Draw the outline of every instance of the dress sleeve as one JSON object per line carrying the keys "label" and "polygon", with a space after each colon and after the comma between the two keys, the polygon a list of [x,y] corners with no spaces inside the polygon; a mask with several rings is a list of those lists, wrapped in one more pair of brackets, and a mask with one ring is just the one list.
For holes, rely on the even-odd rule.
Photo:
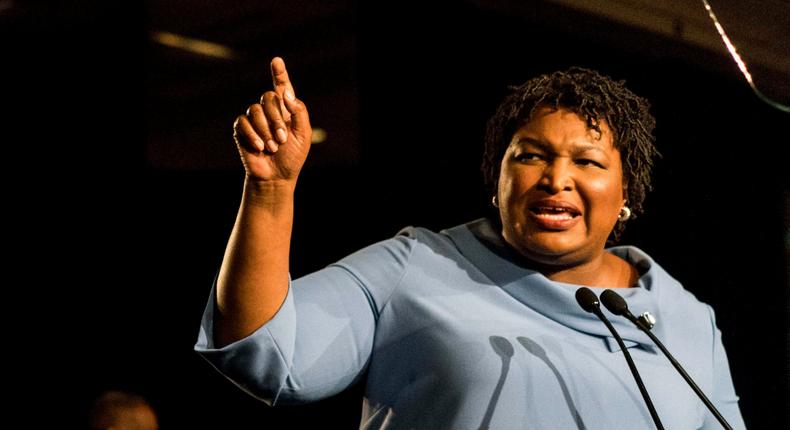
{"label": "dress sleeve", "polygon": [[[724,418],[731,426],[734,430],[741,430],[746,428],[739,407],[738,402],[739,398],[735,391],[729,367],[727,355],[722,342],[721,332],[716,325],[714,310],[708,306],[712,328],[714,334],[713,341],[713,392],[710,399]],[[721,429],[721,425],[711,412],[706,410],[706,414],[704,424],[702,429],[707,430]]]}
{"label": "dress sleeve", "polygon": [[195,350],[228,379],[245,391],[270,405],[303,403],[322,399],[338,393],[353,384],[364,372],[371,354],[378,315],[407,269],[414,241],[405,235],[400,235],[361,250],[319,271],[289,282],[289,289],[284,303],[273,318],[247,337],[221,348],[215,348],[213,336],[213,317],[216,306],[216,287],[212,289],[202,320]]}

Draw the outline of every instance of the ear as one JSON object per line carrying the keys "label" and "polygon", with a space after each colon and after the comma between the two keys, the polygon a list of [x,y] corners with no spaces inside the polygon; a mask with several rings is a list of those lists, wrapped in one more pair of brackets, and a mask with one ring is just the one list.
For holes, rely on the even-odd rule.
{"label": "ear", "polygon": [[624,179],[622,189],[622,198],[624,202],[624,204],[627,203],[628,199],[628,184]]}

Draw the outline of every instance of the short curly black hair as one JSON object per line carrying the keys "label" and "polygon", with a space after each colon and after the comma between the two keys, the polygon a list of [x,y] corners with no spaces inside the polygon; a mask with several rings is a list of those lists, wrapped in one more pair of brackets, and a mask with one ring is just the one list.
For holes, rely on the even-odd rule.
{"label": "short curly black hair", "polygon": [[[654,159],[660,156],[654,144],[655,119],[649,112],[650,105],[647,100],[636,95],[626,88],[624,80],[617,82],[593,70],[577,67],[536,77],[519,86],[510,87],[511,93],[505,98],[487,124],[484,155],[481,168],[486,185],[492,193],[496,192],[501,161],[516,130],[528,122],[536,110],[541,107],[562,108],[573,112],[586,119],[589,128],[601,133],[600,124],[602,120],[612,129],[614,146],[620,152],[623,166],[623,179],[626,184],[627,203],[633,215],[644,213],[643,203],[646,195],[652,188],[651,173]],[[615,243],[624,229],[624,222],[618,222],[612,232],[611,239]]]}

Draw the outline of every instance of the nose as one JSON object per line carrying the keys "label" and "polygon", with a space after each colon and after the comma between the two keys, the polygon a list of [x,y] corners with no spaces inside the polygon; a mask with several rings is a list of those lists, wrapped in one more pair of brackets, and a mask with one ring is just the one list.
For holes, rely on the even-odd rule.
{"label": "nose", "polygon": [[573,182],[569,164],[567,160],[558,157],[550,161],[550,163],[546,164],[543,174],[538,184],[539,188],[551,194],[556,194],[562,191],[569,191],[573,189]]}

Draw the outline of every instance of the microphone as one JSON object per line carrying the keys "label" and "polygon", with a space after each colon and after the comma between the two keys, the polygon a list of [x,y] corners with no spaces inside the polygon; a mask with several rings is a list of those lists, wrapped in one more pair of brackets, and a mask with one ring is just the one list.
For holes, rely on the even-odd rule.
{"label": "microphone", "polygon": [[623,341],[610,322],[603,314],[600,309],[600,304],[598,298],[593,291],[585,287],[581,287],[576,291],[575,296],[578,303],[585,311],[595,314],[606,326],[615,338],[622,351],[653,420],[658,430],[664,430],[660,420],[634,363]]}
{"label": "microphone", "polygon": [[601,301],[610,312],[616,315],[624,316],[641,330],[646,333],[664,354],[718,421],[726,430],[733,430],[729,424],[687,373],[679,363],[669,352],[656,336],[650,330],[651,326],[649,326],[643,321],[633,315],[628,309],[627,304],[623,298],[614,291],[607,289],[601,295]]}

